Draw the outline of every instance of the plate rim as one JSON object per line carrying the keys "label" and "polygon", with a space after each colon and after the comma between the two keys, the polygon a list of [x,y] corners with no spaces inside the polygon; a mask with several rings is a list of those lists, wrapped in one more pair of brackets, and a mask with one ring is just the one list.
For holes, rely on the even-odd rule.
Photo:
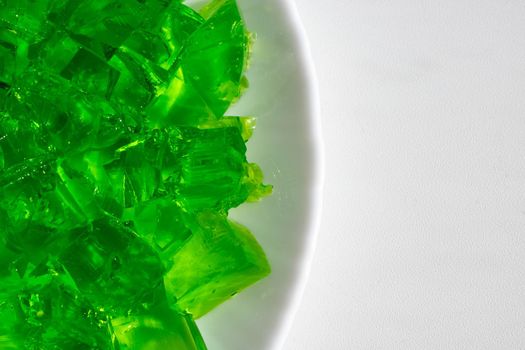
{"label": "plate rim", "polygon": [[310,160],[309,203],[306,214],[310,222],[304,235],[301,258],[295,263],[298,268],[298,275],[292,291],[290,301],[287,312],[283,313],[283,325],[277,332],[272,348],[282,349],[287,339],[302,301],[307,284],[310,275],[321,223],[321,217],[323,202],[323,192],[325,173],[324,143],[322,133],[320,94],[316,70],[308,36],[300,16],[295,0],[282,0],[283,10],[289,20],[291,33],[297,46],[298,58],[304,78],[307,83],[305,87],[305,97],[307,104],[309,131],[309,136],[312,147],[312,152]]}

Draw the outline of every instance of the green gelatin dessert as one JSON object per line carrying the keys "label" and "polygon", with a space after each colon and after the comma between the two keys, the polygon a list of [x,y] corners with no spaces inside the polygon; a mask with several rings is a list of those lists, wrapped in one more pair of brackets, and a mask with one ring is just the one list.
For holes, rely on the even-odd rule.
{"label": "green gelatin dessert", "polygon": [[235,294],[271,273],[264,251],[249,230],[228,218],[229,210],[248,201],[256,201],[271,193],[271,186],[264,184],[261,169],[246,159],[246,144],[256,124],[253,117],[225,115],[231,105],[238,100],[247,86],[245,75],[251,42],[235,0],[214,0],[196,9],[179,0],[0,0],[0,350],[200,350],[207,349],[195,321]]}

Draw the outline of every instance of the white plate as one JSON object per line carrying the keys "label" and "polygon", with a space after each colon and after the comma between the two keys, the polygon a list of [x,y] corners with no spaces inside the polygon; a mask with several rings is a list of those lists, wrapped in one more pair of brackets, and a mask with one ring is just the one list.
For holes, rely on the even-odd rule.
{"label": "white plate", "polygon": [[229,114],[236,115],[252,115],[258,117],[258,125],[253,138],[248,144],[248,156],[250,161],[258,163],[266,173],[266,181],[274,185],[274,194],[259,203],[244,205],[231,212],[234,218],[251,229],[265,250],[273,269],[269,277],[244,291],[197,322],[210,350],[245,350],[280,349],[300,300],[313,250],[320,208],[321,170],[321,147],[317,89],[307,42],[293,3],[287,0],[238,0],[249,30],[255,33],[257,38],[248,75],[250,87],[245,95]]}

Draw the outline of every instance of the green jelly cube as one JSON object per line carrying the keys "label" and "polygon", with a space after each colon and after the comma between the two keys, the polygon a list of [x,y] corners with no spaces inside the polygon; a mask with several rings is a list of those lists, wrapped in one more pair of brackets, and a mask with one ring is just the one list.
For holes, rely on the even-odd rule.
{"label": "green jelly cube", "polygon": [[208,105],[206,101],[190,80],[189,81],[180,67],[173,72],[169,84],[165,87],[159,90],[158,96],[151,103],[146,110],[148,126],[154,128],[162,128],[170,125],[187,126],[196,126],[217,118],[212,110]]}
{"label": "green jelly cube", "polygon": [[248,37],[235,0],[215,0],[210,7],[214,10],[206,13],[207,21],[192,35],[192,39],[182,54],[180,63],[185,76],[190,80],[216,116],[222,116],[232,102],[240,96],[242,75],[246,64],[248,47]]}
{"label": "green jelly cube", "polygon": [[107,98],[111,96],[113,89],[116,84],[119,77],[119,72],[110,66],[104,61],[86,49],[79,49],[67,66],[61,71],[61,76],[69,80],[84,91],[93,94],[98,94]]}
{"label": "green jelly cube", "polygon": [[61,265],[54,261],[49,260],[37,266],[28,267],[24,276],[8,278],[1,280],[0,294],[3,298],[0,302],[0,349],[62,349],[66,350],[91,349],[103,350],[113,349],[107,317],[102,313],[95,310],[92,306],[79,292],[71,278]]}
{"label": "green jelly cube", "polygon": [[0,19],[2,20],[0,26],[0,32],[5,29],[15,32],[20,40],[30,43],[39,42],[49,35],[54,28],[46,19],[47,12],[50,1],[48,0],[35,1],[25,0],[4,0],[0,2]]}
{"label": "green jelly cube", "polygon": [[127,316],[116,317],[111,320],[111,323],[114,335],[118,342],[120,350],[165,350],[169,349],[184,350],[206,350],[206,347],[198,329],[190,315],[180,313],[170,309],[166,304],[161,307],[156,307],[149,309],[147,313],[138,313]]}
{"label": "green jelly cube", "polygon": [[193,128],[183,129],[184,138],[189,141],[182,157],[182,166],[181,183],[178,198],[185,207],[199,210],[210,208],[232,208],[243,202],[247,198],[247,194],[242,187],[241,181],[244,173],[243,165],[246,161],[245,154],[246,147],[238,128],[197,129]]}
{"label": "green jelly cube", "polygon": [[159,127],[172,124],[181,125],[197,125],[208,120],[210,116],[221,118],[232,102],[238,99],[243,89],[243,73],[247,60],[249,43],[248,36],[235,1],[231,0],[214,2],[214,10],[207,14],[206,21],[191,35],[180,54],[177,66],[172,68],[174,74],[171,81],[149,108],[148,113],[149,120],[152,126]]}
{"label": "green jelly cube", "polygon": [[186,6],[178,3],[172,3],[168,9],[163,14],[164,16],[158,24],[152,27],[140,28],[134,31],[126,41],[120,46],[128,51],[132,51],[146,59],[151,63],[164,69],[169,70],[179,55],[180,51],[186,43],[191,34],[205,21],[197,12]]}
{"label": "green jelly cube", "polygon": [[67,248],[61,253],[59,258],[76,282],[79,289],[93,305],[104,309],[111,315],[118,315],[136,309],[144,304],[152,303],[155,299],[155,294],[162,284],[164,268],[157,254],[144,240],[115,220],[108,218],[93,222],[92,227],[74,230],[69,233],[71,242]]}
{"label": "green jelly cube", "polygon": [[[6,47],[1,46],[3,43],[0,38],[0,91],[5,90],[11,86],[12,82],[14,77],[13,77],[15,69],[15,49],[10,45]],[[5,97],[2,99],[0,96],[0,101],[6,98]]]}
{"label": "green jelly cube", "polygon": [[67,33],[62,30],[58,30],[43,41],[30,46],[28,54],[30,59],[33,60],[36,65],[41,65],[41,70],[49,70],[58,75],[70,62],[80,49],[83,46],[69,37]]}
{"label": "green jelly cube", "polygon": [[238,125],[233,127],[211,128],[181,128],[184,138],[188,140],[181,159],[182,167],[180,188],[178,192],[178,199],[187,210],[217,209],[226,210],[238,206],[249,198],[260,197],[271,192],[271,187],[262,185],[262,174],[255,165],[248,165],[245,154],[246,149],[242,126]]}
{"label": "green jelly cube", "polygon": [[0,169],[6,169],[12,166],[21,165],[26,159],[35,159],[45,155],[47,153],[40,143],[40,135],[37,127],[29,121],[17,119],[8,114],[0,118],[0,142],[0,146],[2,158],[0,166]]}
{"label": "green jelly cube", "polygon": [[181,247],[186,240],[190,237],[191,233],[187,225],[187,218],[188,214],[178,205],[176,201],[168,198],[160,198],[141,203],[131,209],[126,211],[124,215],[123,221],[128,221],[133,223],[133,227],[136,232],[153,246],[159,253],[161,257],[170,256]]}
{"label": "green jelly cube", "polygon": [[136,113],[140,111],[152,101],[155,96],[155,88],[154,84],[149,78],[144,69],[138,64],[129,59],[123,54],[119,53],[112,57],[109,63],[113,68],[119,72],[120,76],[114,88],[111,98],[112,103],[120,106],[123,111],[127,113]]}
{"label": "green jelly cube", "polygon": [[225,216],[211,212],[204,212],[198,215],[198,221],[192,228],[192,236],[187,242],[170,260],[171,267],[164,277],[164,282],[168,293],[177,300],[177,305],[198,318],[243,289],[264,277],[270,273],[270,267],[262,249],[255,239],[247,229],[240,225],[228,220]]}
{"label": "green jelly cube", "polygon": [[[69,31],[77,35],[82,36],[96,43],[103,43],[110,46],[117,47],[129,36],[134,29],[141,24],[142,18],[136,15],[141,12],[143,5],[137,1],[128,1],[101,0],[99,1],[70,1],[64,10],[73,9],[69,18],[67,18],[66,26]],[[56,16],[56,22],[66,18],[62,17]]]}

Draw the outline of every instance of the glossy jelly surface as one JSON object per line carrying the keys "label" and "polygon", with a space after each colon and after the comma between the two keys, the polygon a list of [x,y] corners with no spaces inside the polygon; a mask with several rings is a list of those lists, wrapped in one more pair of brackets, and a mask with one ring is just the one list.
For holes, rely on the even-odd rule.
{"label": "glossy jelly surface", "polygon": [[215,0],[197,11],[179,1],[140,0],[0,0],[0,321],[0,349],[206,349],[194,320],[271,272],[265,254],[249,230],[228,218],[229,210],[247,201],[256,201],[271,192],[271,187],[264,184],[261,169],[246,159],[246,144],[256,124],[253,117],[224,115],[248,85],[244,77],[251,40],[234,0]]}

